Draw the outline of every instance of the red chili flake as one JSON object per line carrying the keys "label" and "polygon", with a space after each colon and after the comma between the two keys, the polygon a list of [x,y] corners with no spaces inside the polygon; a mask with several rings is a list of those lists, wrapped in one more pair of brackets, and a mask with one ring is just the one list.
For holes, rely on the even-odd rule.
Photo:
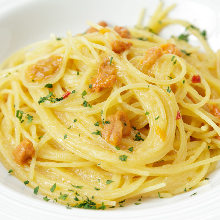
{"label": "red chili flake", "polygon": [[71,93],[70,91],[66,91],[66,93],[61,97],[64,99],[68,97]]}
{"label": "red chili flake", "polygon": [[200,83],[201,81],[201,77],[198,75],[194,75],[192,78],[192,83]]}
{"label": "red chili flake", "polygon": [[176,120],[177,120],[181,119],[181,115],[179,111],[178,111],[176,116]]}

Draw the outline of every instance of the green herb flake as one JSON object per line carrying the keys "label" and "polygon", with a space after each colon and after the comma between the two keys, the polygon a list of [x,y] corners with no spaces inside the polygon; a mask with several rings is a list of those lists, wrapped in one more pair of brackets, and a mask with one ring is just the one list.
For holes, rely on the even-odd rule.
{"label": "green herb flake", "polygon": [[206,30],[204,30],[200,32],[201,36],[206,40],[207,38],[207,34]]}
{"label": "green herb flake", "polygon": [[197,192],[194,193],[189,196],[193,196],[197,195]]}
{"label": "green herb flake", "polygon": [[74,123],[77,122],[77,119],[74,119],[73,121]]}
{"label": "green herb flake", "polygon": [[140,205],[142,203],[137,202],[133,203],[136,205]]}
{"label": "green herb flake", "polygon": [[133,152],[133,147],[128,148],[129,151],[132,152]]}
{"label": "green herb flake", "polygon": [[84,187],[82,186],[70,184],[75,188],[82,189]]}
{"label": "green herb flake", "polygon": [[83,106],[86,107],[91,107],[89,108],[93,107],[85,100],[84,99]]}
{"label": "green herb flake", "polygon": [[119,158],[120,160],[125,162],[126,161],[127,161],[128,156],[124,155],[120,155]]}
{"label": "green herb flake", "polygon": [[78,197],[75,196],[74,199],[75,201],[79,201]]}
{"label": "green herb flake", "polygon": [[105,207],[104,202],[102,202],[102,205],[97,209],[105,210],[106,209],[106,205]]}
{"label": "green herb flake", "polygon": [[56,183],[54,183],[52,187],[50,189],[51,192],[54,192],[56,188]]}
{"label": "green herb flake", "polygon": [[139,131],[135,136],[134,141],[144,141],[144,140],[141,136]]}
{"label": "green herb flake", "polygon": [[158,116],[154,119],[157,120],[158,120],[160,116]]}
{"label": "green herb flake", "polygon": [[8,171],[9,174],[13,172],[12,168],[11,170],[10,168]]}
{"label": "green herb flake", "polygon": [[149,115],[150,114],[147,110],[145,113],[145,115]]}
{"label": "green herb flake", "polygon": [[24,112],[20,110],[17,110],[16,112],[16,116],[19,120],[22,124],[24,121],[22,118],[24,113]]}
{"label": "green herb flake", "polygon": [[28,119],[28,123],[31,123],[33,120],[33,116],[32,116],[28,114],[27,114],[26,118]]}
{"label": "green herb flake", "polygon": [[115,182],[112,180],[106,180],[106,183],[107,185],[113,183],[111,182]]}
{"label": "green herb flake", "polygon": [[101,188],[94,187],[95,190],[99,191],[100,189]]}
{"label": "green herb flake", "polygon": [[188,40],[189,36],[189,34],[182,34],[178,36],[178,40],[182,40],[188,42],[189,38]]}
{"label": "green herb flake", "polygon": [[92,88],[92,84],[89,84],[89,88],[91,89]]}
{"label": "green herb flake", "polygon": [[184,188],[184,192],[187,192],[187,190],[188,189]]}
{"label": "green herb flake", "polygon": [[212,147],[208,146],[208,150],[209,149]]}
{"label": "green herb flake", "polygon": [[209,180],[209,178],[205,178],[205,180]]}
{"label": "green herb flake", "polygon": [[105,206],[103,202],[102,205],[99,207],[97,207],[97,204],[88,198],[87,199],[75,205],[74,207],[78,208],[89,209],[105,209]]}
{"label": "green herb flake", "polygon": [[34,188],[34,194],[37,195],[39,190],[39,186],[38,186]]}
{"label": "green herb flake", "polygon": [[135,130],[137,130],[137,128],[133,126],[132,128]]}
{"label": "green herb flake", "polygon": [[53,88],[53,85],[51,84],[47,84],[46,83],[45,88]]}
{"label": "green herb flake", "polygon": [[186,55],[186,56],[190,56],[192,54],[190,53],[189,53],[185,50],[181,49],[180,51]]}
{"label": "green herb flake", "polygon": [[29,184],[29,181],[27,180],[25,181],[24,182],[25,185]]}
{"label": "green herb flake", "polygon": [[174,79],[170,76],[168,76],[169,79]]}
{"label": "green herb flake", "polygon": [[[110,121],[105,121],[104,124],[110,124]],[[126,126],[126,125],[125,124],[125,126]]]}
{"label": "green herb flake", "polygon": [[109,62],[110,66],[112,63],[113,57],[110,58],[110,64]]}
{"label": "green herb flake", "polygon": [[76,92],[76,90],[72,90],[71,94],[77,93]]}
{"label": "green herb flake", "polygon": [[86,90],[84,90],[81,95],[82,95],[82,98],[85,98],[83,97],[87,94]]}
{"label": "green herb flake", "polygon": [[93,133],[91,134],[98,135],[102,136],[101,131],[97,130],[95,132],[91,132]]}
{"label": "green herb flake", "polygon": [[60,191],[60,196],[57,198],[61,200],[66,200],[68,196],[68,194],[64,194],[61,192]]}
{"label": "green herb flake", "polygon": [[136,39],[143,41],[147,41],[149,39],[146,38],[140,37]]}
{"label": "green herb flake", "polygon": [[47,202],[50,200],[46,195],[45,197],[42,198]]}
{"label": "green herb flake", "polygon": [[56,40],[59,41],[63,39],[61,37],[57,37]]}
{"label": "green herb flake", "polygon": [[77,71],[77,75],[79,75],[79,71]]}
{"label": "green herb flake", "polygon": [[161,198],[164,198],[162,197],[161,197],[160,192],[158,192],[158,197]]}
{"label": "green herb flake", "polygon": [[175,57],[176,56],[172,56],[171,61],[174,61]]}
{"label": "green herb flake", "polygon": [[64,137],[64,139],[67,139],[67,134],[65,134]]}
{"label": "green herb flake", "polygon": [[170,93],[172,91],[170,87],[168,85],[167,92]]}
{"label": "green herb flake", "polygon": [[99,122],[95,122],[97,123],[94,123],[95,126],[99,126]]}
{"label": "green herb flake", "polygon": [[183,80],[183,84],[185,84],[185,80]]}
{"label": "green herb flake", "polygon": [[116,146],[114,147],[118,150],[120,150],[120,147]]}

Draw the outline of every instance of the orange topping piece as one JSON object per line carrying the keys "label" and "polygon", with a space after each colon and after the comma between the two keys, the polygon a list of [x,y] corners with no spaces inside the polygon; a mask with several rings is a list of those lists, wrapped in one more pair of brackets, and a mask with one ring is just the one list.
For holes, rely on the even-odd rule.
{"label": "orange topping piece", "polygon": [[164,54],[173,54],[178,56],[182,56],[182,54],[180,50],[176,47],[176,45],[169,43],[161,45],[161,47],[163,51]]}
{"label": "orange topping piece", "polygon": [[140,62],[141,66],[141,70],[145,72],[154,64],[157,60],[158,59],[164,54],[173,54],[179,56],[183,55],[182,54],[178,48],[173,44],[169,43],[158,46],[156,46],[148,49],[144,57]]}
{"label": "orange topping piece", "polygon": [[128,29],[124,27],[116,26],[115,25],[114,30],[123,38],[131,38],[131,35]]}
{"label": "orange topping piece", "polygon": [[29,161],[34,156],[35,152],[35,150],[31,141],[30,140],[25,138],[14,150],[13,153],[14,157],[14,161],[15,160],[17,164],[22,165],[23,165]]}
{"label": "orange topping piece", "polygon": [[40,60],[35,64],[31,65],[27,68],[27,72],[26,74],[27,80],[31,82],[35,81],[39,82],[48,78],[52,76],[60,70],[60,67],[62,63],[62,57],[57,55],[53,55],[48,58],[41,60]]}
{"label": "orange topping piece", "polygon": [[112,42],[112,49],[114,52],[119,54],[125,51],[126,50],[130,49],[130,48],[132,45],[133,44],[129,42],[125,42],[118,40],[116,40]]}
{"label": "orange topping piece", "polygon": [[110,122],[110,124],[105,124],[102,132],[102,136],[106,141],[111,143],[116,146],[117,145],[121,143],[122,137],[124,137],[130,135],[131,131],[131,127],[130,122],[125,112],[121,111],[117,111],[114,115],[109,116],[106,120]]}
{"label": "orange topping piece", "polygon": [[[92,33],[97,32],[97,29],[93,27],[91,27],[85,32],[88,33]],[[101,21],[97,24],[103,27],[107,27],[108,24],[104,21]],[[107,30],[108,30],[108,29],[107,28]]]}
{"label": "orange topping piece", "polygon": [[214,104],[212,108],[210,108],[210,113],[219,118],[220,118],[220,109],[215,105]]}
{"label": "orange topping piece", "polygon": [[105,59],[101,64],[99,67],[98,71],[98,75],[96,79],[93,81],[95,81],[92,86],[93,91],[98,92],[105,88],[109,88],[113,87],[113,86],[116,81],[116,68],[112,63],[111,64],[109,59]]}

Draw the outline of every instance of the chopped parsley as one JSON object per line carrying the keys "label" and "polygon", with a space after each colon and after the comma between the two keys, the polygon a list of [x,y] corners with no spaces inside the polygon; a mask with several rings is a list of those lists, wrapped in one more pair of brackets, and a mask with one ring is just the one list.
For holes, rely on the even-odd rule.
{"label": "chopped parsley", "polygon": [[38,186],[34,188],[34,194],[37,195],[39,190],[39,186]]}
{"label": "chopped parsley", "polygon": [[81,95],[82,95],[82,98],[84,98],[84,96],[88,93],[84,90]]}
{"label": "chopped parsley", "polygon": [[56,182],[50,189],[51,192],[54,192],[56,188]]}
{"label": "chopped parsley", "polygon": [[128,148],[129,151],[132,152],[133,152],[133,147]]}
{"label": "chopped parsley", "polygon": [[142,203],[137,202],[133,203],[136,205],[140,205]]}
{"label": "chopped parsley", "polygon": [[201,36],[206,40],[207,38],[207,34],[206,30],[204,30],[200,32]]}
{"label": "chopped parsley", "polygon": [[13,172],[12,168],[11,170],[10,168],[8,171],[9,174]]}
{"label": "chopped parsley", "polygon": [[208,146],[208,149],[210,149],[210,146]]}
{"label": "chopped parsley", "polygon": [[114,147],[118,150],[120,150],[120,147],[116,146]]}
{"label": "chopped parsley", "polygon": [[172,91],[170,87],[168,85],[167,92],[170,93]]}
{"label": "chopped parsley", "polygon": [[119,158],[121,161],[127,161],[127,157],[129,156],[124,155],[120,155]]}
{"label": "chopped parsley", "polygon": [[147,41],[149,39],[146,38],[141,37],[137,38],[138,40]]}
{"label": "chopped parsley", "polygon": [[27,118],[29,123],[31,123],[33,120],[33,116],[32,116],[28,114],[27,114],[26,118]]}
{"label": "chopped parsley", "polygon": [[38,100],[38,104],[45,103],[43,102],[48,101],[52,103],[55,103],[60,101],[63,100],[63,97],[57,98],[55,98],[54,94],[50,91],[48,95],[43,97],[39,97],[41,98]]}
{"label": "chopped parsley", "polygon": [[24,182],[25,185],[29,184],[29,181],[27,180],[25,181]]}
{"label": "chopped parsley", "polygon": [[174,61],[175,57],[176,56],[172,56],[171,61]]}
{"label": "chopped parsley", "polygon": [[135,136],[134,141],[144,141],[144,140],[141,136],[139,131]]}
{"label": "chopped parsley", "polygon": [[45,197],[42,198],[47,202],[50,200],[46,195]]}
{"label": "chopped parsley", "polygon": [[111,182],[115,182],[111,180],[106,180],[106,183],[107,185],[113,183]]}
{"label": "chopped parsley", "polygon": [[193,196],[197,195],[197,192],[194,193],[189,196]]}
{"label": "chopped parsley", "polygon": [[76,195],[74,199],[75,201],[79,201],[78,197]]}
{"label": "chopped parsley", "polygon": [[[135,130],[137,130],[137,128],[133,126],[132,128]],[[145,112],[145,114],[146,114],[146,113]]]}
{"label": "chopped parsley", "polygon": [[79,75],[79,71],[77,71],[77,75]]}
{"label": "chopped parsley", "polygon": [[61,200],[66,200],[68,196],[68,194],[62,194],[62,192],[60,192],[60,196],[57,198]]}
{"label": "chopped parsley", "polygon": [[169,79],[174,79],[170,76],[168,76]]}
{"label": "chopped parsley", "polygon": [[40,140],[43,136],[44,135],[40,136],[37,138]]}
{"label": "chopped parsley", "polygon": [[158,116],[154,119],[157,120],[158,120],[160,116]]}
{"label": "chopped parsley", "polygon": [[74,207],[78,208],[89,209],[100,209],[104,210],[106,207],[103,202],[102,204],[99,208],[97,205],[97,204],[88,198],[87,199],[75,205]]}
{"label": "chopped parsley", "polygon": [[[149,115],[150,114],[147,110],[145,113],[145,115]],[[136,129],[135,128],[135,130],[136,130]]]}
{"label": "chopped parsley", "polygon": [[46,84],[45,87],[48,88],[53,88],[53,85],[51,84]]}
{"label": "chopped parsley", "polygon": [[158,192],[158,197],[161,198],[164,198],[162,197],[161,197],[160,192]]}
{"label": "chopped parsley", "polygon": [[62,38],[58,37],[55,39],[58,41],[62,40]]}
{"label": "chopped parsley", "polygon": [[73,123],[74,121],[74,123],[77,122],[77,119],[74,119]]}
{"label": "chopped parsley", "polygon": [[24,112],[20,110],[17,110],[16,112],[16,116],[19,120],[22,124],[24,121],[22,118],[24,113]]}
{"label": "chopped parsley", "polygon": [[[104,121],[104,124],[110,124],[110,121]],[[125,126],[126,126],[126,125],[125,124]]]}
{"label": "chopped parsley", "polygon": [[89,108],[93,107],[85,100],[84,99],[83,106],[86,107],[91,107]]}
{"label": "chopped parsley", "polygon": [[205,178],[205,180],[209,180],[209,178]]}
{"label": "chopped parsley", "polygon": [[188,40],[189,34],[182,34],[178,36],[178,40],[182,40],[188,42]]}
{"label": "chopped parsley", "polygon": [[181,49],[181,52],[185,54],[186,56],[190,56],[192,54],[190,53],[189,53],[185,50]]}
{"label": "chopped parsley", "polygon": [[74,188],[77,188],[82,189],[83,187],[84,186],[80,186],[71,184]]}
{"label": "chopped parsley", "polygon": [[95,190],[99,191],[100,189],[101,188],[94,187]]}
{"label": "chopped parsley", "polygon": [[89,88],[91,89],[92,88],[92,84],[89,84]]}
{"label": "chopped parsley", "polygon": [[102,136],[101,131],[97,130],[94,132],[91,133],[97,135],[98,135]]}
{"label": "chopped parsley", "polygon": [[67,138],[67,134],[65,134],[64,137],[65,140]]}
{"label": "chopped parsley", "polygon": [[112,63],[113,57],[110,58],[110,64],[109,62],[110,66]]}
{"label": "chopped parsley", "polygon": [[99,126],[99,122],[95,122],[97,123],[94,123],[95,126]]}
{"label": "chopped parsley", "polygon": [[188,189],[184,188],[184,192],[187,192],[187,190]]}
{"label": "chopped parsley", "polygon": [[183,84],[185,84],[185,80],[183,80]]}

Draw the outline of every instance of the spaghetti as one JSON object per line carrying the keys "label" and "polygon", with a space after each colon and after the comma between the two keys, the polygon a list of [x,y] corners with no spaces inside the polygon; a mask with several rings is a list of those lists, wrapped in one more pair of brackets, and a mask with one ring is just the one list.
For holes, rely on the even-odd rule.
{"label": "spaghetti", "polygon": [[[206,32],[200,30],[186,21],[171,19],[166,16],[173,6],[164,10],[161,3],[146,28],[141,20],[133,30],[120,27],[111,28],[104,22],[92,26],[86,33],[73,36],[69,33],[65,39],[53,37],[49,40],[36,43],[18,51],[0,65],[0,160],[13,174],[27,185],[34,188],[34,194],[41,193],[46,201],[50,199],[72,207],[103,209],[107,206],[115,206],[125,199],[145,197],[169,197],[189,190],[207,182],[207,176],[215,167],[216,162],[220,159],[219,149],[220,145],[220,97],[220,67],[219,51],[215,55],[206,42]],[[201,51],[187,42],[189,34],[185,34],[165,40],[158,35],[163,28],[171,24],[179,24],[186,28],[187,32],[197,37],[206,52]]]}

